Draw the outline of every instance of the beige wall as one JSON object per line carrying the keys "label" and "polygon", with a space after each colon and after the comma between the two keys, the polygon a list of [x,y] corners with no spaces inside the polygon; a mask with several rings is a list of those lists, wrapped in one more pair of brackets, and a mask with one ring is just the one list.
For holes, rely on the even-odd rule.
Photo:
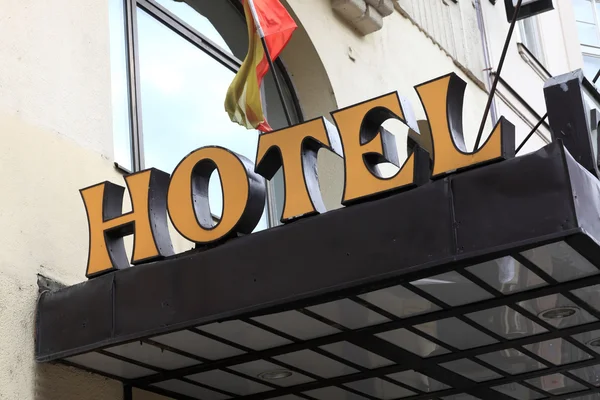
{"label": "beige wall", "polygon": [[121,384],[92,374],[56,365],[36,365],[34,361],[34,318],[38,291],[36,274],[43,274],[67,284],[83,281],[87,242],[85,214],[77,190],[95,181],[117,177],[109,160],[112,156],[108,30],[108,10],[106,1],[81,0],[76,2],[68,1],[0,0],[0,135],[2,139],[0,146],[0,224],[4,233],[0,246],[0,366],[0,398],[25,400],[68,399],[113,400],[122,398]]}

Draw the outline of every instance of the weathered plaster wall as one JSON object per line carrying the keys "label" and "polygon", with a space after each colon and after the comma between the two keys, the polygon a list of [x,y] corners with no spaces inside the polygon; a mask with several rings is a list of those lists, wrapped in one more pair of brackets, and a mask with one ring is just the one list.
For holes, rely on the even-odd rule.
{"label": "weathered plaster wall", "polygon": [[118,400],[123,397],[120,383],[70,368],[54,365],[36,365],[34,361],[34,316],[38,293],[37,274],[43,274],[66,284],[73,284],[84,279],[87,242],[86,221],[78,190],[96,181],[119,178],[108,159],[112,156],[108,30],[108,10],[106,1],[81,0],[76,2],[66,1],[0,0],[0,154],[0,224],[3,234],[0,243],[0,309],[0,393],[1,399],[40,400],[54,399],[77,400]]}
{"label": "weathered plaster wall", "polygon": [[29,400],[64,399],[78,399],[111,400],[120,399],[121,388],[119,384],[75,370],[51,365],[37,365],[34,361],[35,308],[38,294],[37,273],[66,284],[73,284],[84,280],[87,245],[87,223],[84,209],[77,189],[108,178],[118,178],[110,162],[96,152],[83,149],[75,142],[57,133],[24,121],[20,115],[0,112],[0,131],[3,139],[0,148],[0,187],[3,194],[0,198],[0,225],[4,233],[0,242],[0,346],[3,350],[0,354],[0,398]]}
{"label": "weathered plaster wall", "polygon": [[108,9],[106,1],[83,0],[74,2],[68,0],[46,1],[24,0],[0,0],[0,58],[0,106],[3,111],[19,115],[25,120],[75,141],[81,145],[107,157],[111,157],[113,153],[112,137],[106,133],[111,130],[110,105],[106,97],[110,80],[109,57]]}

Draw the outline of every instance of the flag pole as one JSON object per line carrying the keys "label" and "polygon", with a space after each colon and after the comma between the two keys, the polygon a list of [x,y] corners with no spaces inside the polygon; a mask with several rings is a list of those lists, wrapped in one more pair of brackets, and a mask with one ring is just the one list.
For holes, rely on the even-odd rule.
{"label": "flag pole", "polygon": [[292,126],[292,120],[291,115],[287,107],[284,96],[282,86],[277,75],[273,61],[271,58],[266,41],[264,36],[265,36],[259,21],[258,16],[254,4],[254,0],[246,0],[249,4],[253,19],[259,35],[272,74],[274,78],[275,85],[280,99],[287,122],[288,126]]}

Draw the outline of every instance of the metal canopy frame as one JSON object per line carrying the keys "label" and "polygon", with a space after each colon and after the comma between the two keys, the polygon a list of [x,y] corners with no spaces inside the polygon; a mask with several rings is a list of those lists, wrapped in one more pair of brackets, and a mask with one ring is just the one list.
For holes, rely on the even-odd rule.
{"label": "metal canopy frame", "polygon": [[[600,337],[600,286],[599,205],[600,182],[576,162],[558,141],[532,154],[447,177],[412,190],[229,241],[216,248],[195,250],[163,261],[123,270],[41,296],[37,312],[36,361],[57,361],[123,381],[128,385],[179,399],[396,399],[487,400],[525,398],[596,400],[600,381],[600,348],[587,346],[593,331]],[[480,272],[495,268],[494,260],[509,260],[525,277],[526,286],[508,292]],[[574,259],[555,271],[531,255],[557,248]],[[260,366],[292,373],[294,384],[264,379],[255,369]],[[541,318],[538,311],[562,305],[578,313],[558,320]],[[458,286],[448,293],[436,292],[423,282],[441,282],[449,272]],[[378,302],[379,295],[395,291],[402,307],[389,309],[390,302]],[[552,359],[541,349],[549,343],[563,356]],[[507,333],[511,320],[518,321],[519,332]],[[408,312],[411,298],[424,310]],[[560,382],[556,388],[548,390],[548,382]],[[439,325],[439,332],[423,327]]]}

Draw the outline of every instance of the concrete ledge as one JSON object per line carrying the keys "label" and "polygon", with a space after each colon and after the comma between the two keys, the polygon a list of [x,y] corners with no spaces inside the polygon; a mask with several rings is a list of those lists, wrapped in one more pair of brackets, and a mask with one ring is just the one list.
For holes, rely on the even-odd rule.
{"label": "concrete ledge", "polygon": [[332,8],[360,34],[364,36],[379,30],[383,27],[383,18],[393,13],[394,9],[394,5],[392,0],[332,0]]}

